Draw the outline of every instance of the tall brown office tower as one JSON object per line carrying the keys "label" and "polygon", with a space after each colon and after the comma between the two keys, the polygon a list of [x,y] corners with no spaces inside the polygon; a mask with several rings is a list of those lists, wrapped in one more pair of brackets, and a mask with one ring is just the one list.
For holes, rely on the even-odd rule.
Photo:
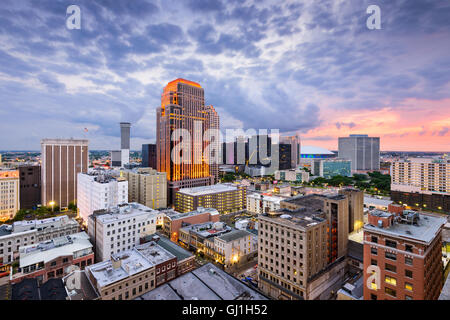
{"label": "tall brown office tower", "polygon": [[77,192],[77,174],[80,172],[86,173],[88,169],[88,140],[60,139],[43,139],[41,142],[41,156],[42,164],[41,175],[42,205],[51,206],[57,206],[63,208],[68,206],[70,202],[76,202]]}
{"label": "tall brown office tower", "polygon": [[[217,179],[218,171],[218,166],[210,166],[210,155],[203,152],[210,143],[202,139],[206,130],[219,127],[219,118],[216,112],[212,106],[205,106],[204,97],[204,91],[200,84],[184,79],[177,79],[168,83],[163,91],[161,99],[161,106],[157,110],[157,171],[167,173],[168,189],[168,204],[174,204],[175,200],[175,193],[181,188],[193,187],[210,185]],[[182,143],[177,141],[171,141],[172,133],[178,129],[184,129],[188,131],[190,135],[190,162],[186,163],[176,164],[171,157],[172,151],[177,154],[181,154]],[[193,161],[196,159],[200,159],[200,161]],[[194,135],[194,127],[196,132]],[[185,143],[188,141],[181,141]]]}

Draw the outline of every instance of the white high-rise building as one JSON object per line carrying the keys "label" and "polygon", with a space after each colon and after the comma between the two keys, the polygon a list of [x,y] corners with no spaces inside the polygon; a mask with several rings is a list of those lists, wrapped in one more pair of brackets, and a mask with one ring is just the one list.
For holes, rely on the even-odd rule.
{"label": "white high-rise building", "polygon": [[88,231],[91,241],[94,245],[96,261],[103,261],[111,259],[111,255],[127,250],[131,249],[140,243],[140,239],[155,233],[158,218],[162,213],[140,204],[136,203],[131,203],[122,205],[109,209],[97,211],[93,214],[89,216]]}
{"label": "white high-rise building", "polygon": [[94,211],[111,208],[128,202],[128,183],[125,178],[117,177],[113,177],[111,174],[94,171],[86,174],[79,173],[77,178],[78,180],[77,193],[77,206],[79,210],[79,215],[83,220],[83,222],[86,226],[88,222],[88,218]]}

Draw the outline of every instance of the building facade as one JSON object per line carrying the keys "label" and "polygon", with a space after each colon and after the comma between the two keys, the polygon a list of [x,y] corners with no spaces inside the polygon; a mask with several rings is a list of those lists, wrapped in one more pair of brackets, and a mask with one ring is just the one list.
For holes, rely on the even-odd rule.
{"label": "building facade", "polygon": [[131,170],[125,170],[121,171],[121,175],[128,181],[128,201],[140,203],[153,209],[167,208],[167,176],[166,172],[157,172],[156,170],[149,168],[136,168]]}
{"label": "building facade", "polygon": [[[198,83],[183,79],[177,79],[168,83],[162,92],[161,105],[157,110],[157,136],[156,140],[157,150],[157,171],[167,173],[168,187],[168,200],[170,205],[175,202],[175,192],[181,188],[186,188],[210,185],[217,181],[215,166],[211,166],[210,154],[204,153],[204,149],[208,147],[209,142],[204,140],[205,132],[209,129],[213,129],[218,126],[218,117],[212,106],[205,107],[204,90]],[[184,141],[177,144],[172,139],[173,132],[179,128],[190,134],[190,141]],[[170,158],[173,152],[186,160],[179,163],[175,162]],[[188,147],[190,152],[181,153]]]}
{"label": "building facade", "polygon": [[152,209],[137,203],[131,203],[104,210],[95,211],[92,215],[89,216],[88,231],[91,240],[94,245],[96,257],[96,261],[103,261],[111,259],[112,254],[119,253],[130,249],[139,244],[141,239],[156,232],[158,211]]}
{"label": "building facade", "polygon": [[14,218],[18,210],[20,210],[20,189],[19,170],[0,169],[0,221],[6,221]]}
{"label": "building facade", "polygon": [[442,227],[447,222],[445,218],[423,215],[413,211],[405,210],[401,213],[394,214],[382,211],[372,211],[369,215],[368,223],[364,227],[364,283],[368,282],[368,277],[372,275],[372,269],[375,268],[375,277],[370,283],[370,288],[364,285],[364,300],[437,300],[443,286],[442,239]]}
{"label": "building facade", "polygon": [[19,165],[18,169],[20,176],[20,208],[25,209],[30,209],[37,206],[37,205],[41,204],[41,165],[36,165],[27,164],[25,165]]}
{"label": "building facade", "polygon": [[415,158],[411,158],[406,160],[395,161],[391,163],[391,192],[392,200],[398,203],[414,208],[420,208],[450,212],[450,159],[437,159]]}
{"label": "building facade", "polygon": [[243,210],[246,206],[246,193],[247,189],[246,186],[222,184],[217,184],[211,186],[188,188],[184,188],[177,191],[175,201],[175,210],[179,212],[188,212],[196,210],[199,207],[215,208],[222,214],[235,212]]}
{"label": "building facade", "polygon": [[349,205],[349,233],[356,232],[362,228],[364,224],[364,192],[358,189],[352,188],[345,188],[338,191],[338,193],[347,196]]}
{"label": "building facade", "polygon": [[380,170],[380,137],[370,137],[367,135],[351,135],[348,137],[339,137],[338,141],[339,147],[338,157],[344,159],[350,160],[352,171],[363,171]]}
{"label": "building facade", "polygon": [[123,178],[115,178],[109,174],[95,171],[86,174],[82,173],[78,173],[77,180],[77,207],[79,211],[79,216],[83,219],[83,223],[87,226],[89,217],[94,211],[111,208],[123,204],[128,203],[128,182]]}
{"label": "building facade", "polygon": [[42,165],[41,169],[42,197],[41,195],[42,205],[49,206],[57,206],[61,208],[67,208],[71,202],[76,204],[77,190],[77,177],[78,173],[87,173],[88,169],[88,140],[60,139],[43,139],[41,142],[41,153]]}
{"label": "building facade", "polygon": [[142,147],[142,168],[148,168],[157,169],[157,165],[156,144],[143,144]]}
{"label": "building facade", "polygon": [[343,159],[338,159],[314,159],[311,163],[311,169],[312,175],[323,177],[329,179],[335,176],[339,175],[344,176],[348,176],[348,177],[352,176],[351,161]]}

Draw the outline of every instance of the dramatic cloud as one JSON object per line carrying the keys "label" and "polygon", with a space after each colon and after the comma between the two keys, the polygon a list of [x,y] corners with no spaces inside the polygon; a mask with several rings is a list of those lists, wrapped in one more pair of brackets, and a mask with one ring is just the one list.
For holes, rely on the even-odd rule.
{"label": "dramatic cloud", "polygon": [[[450,12],[450,3],[443,0],[399,1],[377,0],[290,0],[286,1],[264,0],[185,0],[3,0],[0,9],[0,118],[14,120],[0,126],[0,149],[39,149],[39,140],[46,137],[81,137],[90,139],[90,149],[116,149],[119,144],[119,121],[132,121],[132,148],[140,150],[140,144],[155,141],[156,113],[163,87],[171,80],[181,77],[199,82],[205,90],[206,103],[215,105],[221,118],[222,129],[231,128],[279,129],[284,134],[300,133],[306,143],[336,149],[338,136],[354,133],[364,133],[381,136],[383,149],[412,150],[450,150]],[[373,3],[381,7],[382,30],[369,30],[366,26],[366,9]],[[66,30],[67,7],[73,4],[81,7],[81,30]]]}

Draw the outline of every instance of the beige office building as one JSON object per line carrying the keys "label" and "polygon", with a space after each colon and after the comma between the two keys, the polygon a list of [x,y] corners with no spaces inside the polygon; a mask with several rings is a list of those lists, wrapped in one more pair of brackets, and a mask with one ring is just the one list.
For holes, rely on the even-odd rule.
{"label": "beige office building", "polygon": [[3,169],[0,168],[0,221],[6,221],[13,218],[17,212],[20,208],[20,189],[19,170],[15,170]]}
{"label": "beige office building", "polygon": [[43,139],[41,142],[41,157],[42,161],[41,178],[42,205],[49,206],[57,206],[61,208],[67,208],[71,202],[76,202],[77,198],[77,174],[80,172],[87,173],[89,160],[88,147],[88,140],[60,139]]}
{"label": "beige office building", "polygon": [[320,290],[314,287],[313,280],[320,272],[327,272],[327,268],[336,264],[347,254],[348,230],[348,198],[343,195],[326,196],[313,194],[311,195],[295,197],[281,202],[281,209],[260,215],[258,221],[258,252],[259,286],[264,293],[274,298],[283,300],[312,299],[320,295],[320,291],[327,290],[326,286]]}
{"label": "beige office building", "polygon": [[166,208],[167,206],[167,174],[164,172],[158,172],[151,168],[140,168],[132,170],[125,170],[121,171],[121,175],[128,180],[128,202],[136,202],[153,209]]}

